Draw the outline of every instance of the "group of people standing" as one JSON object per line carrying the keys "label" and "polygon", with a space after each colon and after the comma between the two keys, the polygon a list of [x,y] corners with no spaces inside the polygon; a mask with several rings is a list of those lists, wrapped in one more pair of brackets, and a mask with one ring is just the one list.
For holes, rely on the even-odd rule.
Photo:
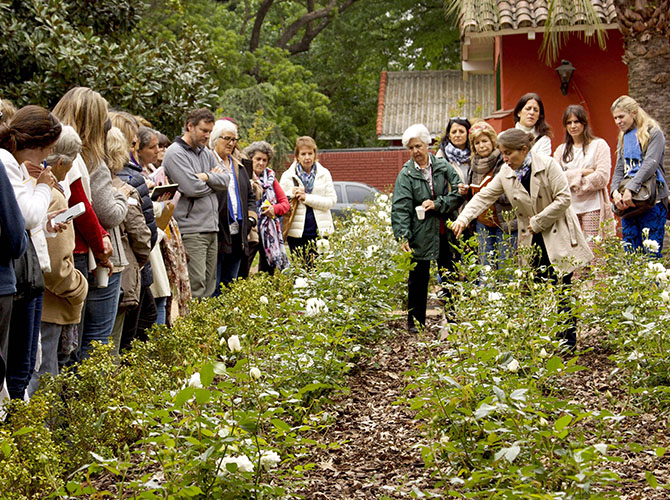
{"label": "group of people standing", "polygon": [[[580,105],[567,106],[563,115],[565,138],[552,154],[552,131],[545,119],[544,106],[539,94],[529,93],[520,98],[514,110],[515,127],[498,134],[486,121],[459,117],[451,118],[435,155],[430,152],[431,138],[426,127],[420,124],[409,127],[401,138],[411,157],[398,174],[393,196],[392,223],[395,236],[400,239],[404,250],[411,251],[415,263],[408,280],[408,329],[424,325],[431,260],[437,262],[441,280],[448,279],[458,258],[454,237],[477,235],[480,263],[496,267],[521,247],[534,247],[536,251],[529,264],[534,267],[538,278],[569,285],[574,271],[592,260],[595,237],[614,235],[616,225],[613,212],[620,216],[624,243],[629,250],[643,249],[658,258],[662,249],[668,193],[663,164],[665,139],[659,125],[629,96],[621,96],[610,106],[613,118],[620,131],[614,172],[610,184],[611,162],[610,149],[606,141],[594,136],[589,125],[587,111]],[[561,337],[572,348],[576,342],[575,319]],[[650,184],[652,200],[640,201]],[[654,241],[656,245],[642,245],[645,238]]]}
{"label": "group of people standing", "polygon": [[[317,160],[317,145],[309,136],[297,139],[294,163],[279,180],[269,165],[275,152],[267,141],[254,142],[240,152],[238,126],[231,118],[218,118],[205,107],[188,113],[182,134],[172,142],[141,117],[109,108],[107,101],[91,88],[77,87],[68,91],[51,111],[32,104],[17,110],[8,100],[0,100],[0,389],[5,381],[10,398],[22,399],[33,395],[43,375],[53,375],[89,356],[94,342],[111,343],[113,355],[130,346],[133,339],[146,339],[146,330],[154,324],[168,324],[186,312],[189,299],[211,297],[234,279],[246,277],[255,256],[259,255],[259,270],[271,273],[290,265],[283,233],[291,250],[313,253],[313,240],[334,231],[330,209],[337,201],[330,173]],[[284,229],[280,218],[291,211],[290,224]]]}

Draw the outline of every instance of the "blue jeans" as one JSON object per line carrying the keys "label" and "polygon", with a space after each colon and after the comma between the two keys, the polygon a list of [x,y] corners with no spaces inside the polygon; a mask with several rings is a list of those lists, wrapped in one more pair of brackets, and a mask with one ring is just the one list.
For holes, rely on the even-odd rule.
{"label": "blue jeans", "polygon": [[649,234],[648,239],[657,241],[660,250],[656,253],[648,252],[655,257],[660,258],[663,245],[667,209],[663,203],[657,203],[652,209],[637,217],[621,219],[622,229],[622,237],[627,249],[633,251],[643,247],[643,229],[649,228]]}
{"label": "blue jeans", "polygon": [[9,341],[6,379],[8,391],[11,399],[23,399],[35,366],[41,321],[43,294],[35,298],[23,298],[14,301],[12,312]]}
{"label": "blue jeans", "polygon": [[28,388],[28,394],[31,398],[39,386],[39,379],[44,375],[49,374],[55,377],[59,372],[58,356],[59,344],[63,325],[53,323],[41,322],[41,355],[42,353],[41,363],[37,371],[33,371]]}
{"label": "blue jeans", "polygon": [[166,312],[167,296],[163,297],[156,297],[154,298],[156,306],[157,313],[157,317],[156,324],[161,325],[166,324]]}
{"label": "blue jeans", "polygon": [[97,341],[103,344],[109,343],[117,313],[121,286],[121,271],[110,275],[107,288],[96,288],[94,273],[89,273],[89,289],[85,309],[83,313],[83,327],[80,333],[80,360],[89,357],[92,342]]}
{"label": "blue jeans", "polygon": [[479,246],[480,265],[489,265],[493,268],[499,268],[503,261],[512,257],[517,246],[517,231],[512,231],[509,235],[499,227],[489,227],[477,220],[475,230],[477,235]]}

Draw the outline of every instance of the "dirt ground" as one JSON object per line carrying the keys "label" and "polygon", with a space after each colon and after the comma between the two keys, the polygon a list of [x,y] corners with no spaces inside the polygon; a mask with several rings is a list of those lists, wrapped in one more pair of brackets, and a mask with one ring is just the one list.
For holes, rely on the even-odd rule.
{"label": "dirt ground", "polygon": [[[305,473],[305,485],[296,492],[308,499],[381,499],[412,498],[411,493],[416,487],[422,492],[440,493],[433,489],[434,482],[425,468],[417,445],[421,438],[420,422],[402,405],[394,404],[403,396],[406,383],[402,374],[411,368],[419,353],[416,345],[419,337],[407,334],[403,321],[393,325],[397,334],[376,347],[372,356],[364,360],[349,378],[350,394],[336,398],[332,410],[335,415],[335,424],[323,435],[314,438],[328,446],[315,452],[309,461],[317,464],[315,468]],[[639,412],[611,425],[609,441],[623,443],[617,447],[609,449],[608,453],[623,460],[609,465],[623,480],[617,491],[625,500],[670,498],[670,491],[650,488],[645,478],[645,471],[652,471],[659,484],[670,483],[670,458],[666,455],[660,458],[652,451],[659,447],[670,448],[667,417]],[[581,336],[580,345],[586,352],[580,356],[579,364],[588,368],[565,378],[560,389],[562,397],[580,402],[588,409],[607,408],[611,411],[634,410],[621,383],[611,376],[614,365],[596,334]],[[429,328],[440,320],[437,305],[433,304],[428,320]],[[626,443],[638,442],[645,450],[632,453]]]}

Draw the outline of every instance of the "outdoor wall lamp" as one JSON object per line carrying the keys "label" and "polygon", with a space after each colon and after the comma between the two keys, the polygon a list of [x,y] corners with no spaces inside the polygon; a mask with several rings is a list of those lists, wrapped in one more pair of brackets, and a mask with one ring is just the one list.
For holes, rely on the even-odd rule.
{"label": "outdoor wall lamp", "polygon": [[568,91],[568,86],[576,69],[568,60],[562,60],[560,64],[556,69],[560,79],[561,83],[561,91],[563,95],[567,95]]}

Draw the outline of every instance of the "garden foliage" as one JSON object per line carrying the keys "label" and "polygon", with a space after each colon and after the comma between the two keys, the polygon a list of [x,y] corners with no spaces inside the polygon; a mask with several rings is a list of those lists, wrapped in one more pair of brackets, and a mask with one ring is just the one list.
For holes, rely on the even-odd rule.
{"label": "garden foliage", "polygon": [[262,273],[235,283],[219,297],[192,304],[190,316],[180,319],[172,329],[156,327],[147,343],[137,342],[117,362],[103,345],[75,371],[67,371],[51,381],[28,402],[11,403],[8,421],[0,427],[0,499],[56,498],[277,498],[285,495],[289,479],[299,478],[301,471],[311,467],[309,451],[319,444],[309,436],[330,423],[327,402],[332,394],[346,390],[344,377],[367,347],[387,331],[387,321],[403,295],[409,257],[400,253],[390,228],[390,202],[382,195],[367,216],[353,215],[339,226],[334,236],[317,244],[319,255],[312,270],[295,261],[288,271],[271,277]]}
{"label": "garden foliage", "polygon": [[[455,322],[444,329],[442,342],[429,338],[421,345],[426,361],[418,364],[409,377],[407,404],[426,423],[422,453],[427,467],[433,470],[438,488],[457,498],[617,498],[621,479],[612,464],[621,461],[621,453],[642,452],[662,458],[666,450],[642,445],[618,432],[620,424],[651,408],[663,412],[668,410],[670,384],[666,346],[670,329],[668,309],[670,272],[661,263],[650,259],[648,252],[626,253],[619,238],[597,241],[594,265],[580,273],[571,289],[536,280],[530,268],[509,260],[498,270],[476,264],[476,256],[467,253],[460,270],[464,278],[451,286]],[[579,354],[565,350],[557,339],[570,320],[558,305],[568,302],[579,319],[582,344],[586,334],[604,338],[616,367],[610,374],[611,386],[624,387],[628,398],[623,404],[610,396],[606,405],[594,408],[570,398],[564,389],[566,380],[585,367],[579,365]],[[647,471],[647,481],[653,488],[660,486],[652,473]]]}

